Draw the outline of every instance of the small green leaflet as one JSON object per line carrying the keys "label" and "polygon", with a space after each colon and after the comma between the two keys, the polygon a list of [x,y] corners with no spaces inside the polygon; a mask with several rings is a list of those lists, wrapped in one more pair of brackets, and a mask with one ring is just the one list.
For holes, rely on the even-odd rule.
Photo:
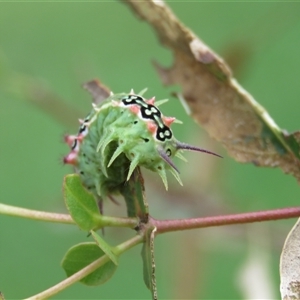
{"label": "small green leaflet", "polygon": [[[67,275],[69,277],[80,270],[94,262],[106,254],[101,250],[97,244],[92,242],[93,243],[81,243],[74,246],[70,248],[63,259],[61,264]],[[111,278],[118,267],[107,257],[107,262],[103,265],[82,279],[81,278],[80,282],[89,286],[97,286],[103,284]]]}
{"label": "small green leaflet", "polygon": [[99,228],[101,223],[101,216],[96,202],[94,196],[85,189],[82,184],[80,178],[78,174],[71,174],[66,176],[65,177],[63,187],[64,196],[65,202],[70,214],[73,219],[82,230],[89,231],[95,228]]}

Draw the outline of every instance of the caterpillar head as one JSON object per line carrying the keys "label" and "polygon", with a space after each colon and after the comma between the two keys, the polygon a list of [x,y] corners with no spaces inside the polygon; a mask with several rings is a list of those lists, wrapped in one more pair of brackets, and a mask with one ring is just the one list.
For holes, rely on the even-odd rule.
{"label": "caterpillar head", "polygon": [[168,187],[166,171],[169,170],[182,186],[179,171],[171,159],[176,156],[184,160],[181,154],[182,150],[189,150],[207,153],[213,155],[220,156],[212,152],[180,142],[174,138],[170,125],[176,120],[172,117],[165,117],[154,103],[154,98],[147,100],[142,97],[131,92],[130,94],[120,97],[119,101],[115,101],[115,108],[123,111],[116,120],[107,127],[103,136],[98,144],[97,151],[101,151],[103,157],[105,157],[105,151],[108,145],[112,142],[117,142],[117,147],[112,154],[108,161],[104,163],[104,168],[109,168],[120,154],[123,152],[130,161],[130,165],[127,177],[128,181],[137,166],[142,166],[159,174],[166,188]]}

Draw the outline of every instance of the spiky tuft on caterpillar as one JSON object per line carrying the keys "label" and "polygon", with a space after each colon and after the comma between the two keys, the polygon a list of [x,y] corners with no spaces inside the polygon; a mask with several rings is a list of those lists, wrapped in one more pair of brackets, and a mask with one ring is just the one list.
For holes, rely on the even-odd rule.
{"label": "spiky tuft on caterpillar", "polygon": [[178,170],[171,159],[175,156],[184,159],[180,152],[184,150],[192,150],[220,156],[212,152],[180,142],[173,135],[170,126],[177,119],[164,116],[157,106],[165,100],[155,102],[155,97],[147,100],[142,97],[143,92],[136,94],[132,91],[128,94],[106,94],[100,84],[96,81],[92,81],[84,85],[94,96],[93,109],[85,119],[80,121],[80,126],[77,135],[66,136],[65,140],[71,148],[71,152],[64,158],[64,163],[74,165],[76,170],[80,174],[83,184],[97,196],[101,198],[109,197],[113,192],[118,192],[120,188],[131,176],[137,166],[141,166],[158,173],[167,189],[168,187],[166,171],[170,171],[176,179],[182,185]]}

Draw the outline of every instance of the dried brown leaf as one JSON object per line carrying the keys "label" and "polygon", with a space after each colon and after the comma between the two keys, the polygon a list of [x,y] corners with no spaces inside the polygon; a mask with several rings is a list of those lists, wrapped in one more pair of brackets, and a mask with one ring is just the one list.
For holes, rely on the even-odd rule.
{"label": "dried brown leaf", "polygon": [[185,100],[192,117],[207,130],[212,137],[221,142],[228,151],[230,155],[240,162],[249,162],[258,166],[273,167],[280,167],[284,172],[292,174],[300,181],[300,162],[298,133],[289,135],[279,128],[267,112],[248,92],[243,89],[233,77],[227,64],[191,31],[181,23],[163,1],[141,1],[127,0],[123,2],[128,4],[139,17],[149,23],[156,32],[161,43],[173,52],[174,60],[173,66],[169,68],[162,68],[156,62],[155,66],[162,80],[165,85],[179,85],[182,90],[182,95],[178,95]]}

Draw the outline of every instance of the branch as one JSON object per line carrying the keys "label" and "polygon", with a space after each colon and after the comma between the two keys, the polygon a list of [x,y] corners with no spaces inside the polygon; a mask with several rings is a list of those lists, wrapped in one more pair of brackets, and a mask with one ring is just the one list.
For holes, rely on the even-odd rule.
{"label": "branch", "polygon": [[[157,234],[176,231],[194,229],[208,227],[228,225],[249,223],[267,221],[300,217],[300,207],[291,207],[287,208],[247,213],[198,218],[167,220],[158,220],[149,216],[149,224],[157,228]],[[0,203],[0,214],[27,218],[35,220],[68,224],[75,224],[70,215],[32,210],[3,204]],[[136,227],[136,219],[132,218],[118,218],[106,216],[102,216],[105,224],[104,226],[123,227]]]}
{"label": "branch", "polygon": [[0,214],[1,214],[20,217],[41,221],[60,223],[69,224],[75,224],[70,215],[66,214],[55,213],[51,213],[42,211],[33,210],[17,207],[4,204],[0,203]]}
{"label": "branch", "polygon": [[[26,218],[39,221],[68,224],[76,224],[69,214],[52,213],[41,211],[27,209],[8,205],[0,203],[0,214],[13,216]],[[100,220],[103,227],[125,227],[134,228],[137,226],[137,222],[136,218],[126,218],[116,217],[104,216],[100,216]]]}
{"label": "branch", "polygon": [[300,217],[300,207],[289,207],[291,208],[286,208],[271,210],[254,212],[238,214],[226,215],[210,217],[200,218],[183,219],[167,220],[157,220],[151,217],[151,224],[157,228],[157,234],[159,234],[176,231],[218,226],[219,226],[250,223],[257,222],[276,220]]}

